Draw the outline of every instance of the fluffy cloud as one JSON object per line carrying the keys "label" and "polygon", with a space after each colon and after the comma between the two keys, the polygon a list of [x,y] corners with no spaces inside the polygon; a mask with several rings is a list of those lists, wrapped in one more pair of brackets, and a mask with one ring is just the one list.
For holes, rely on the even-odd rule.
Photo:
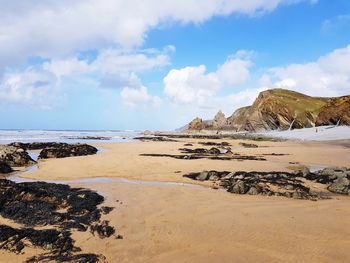
{"label": "fluffy cloud", "polygon": [[19,70],[4,74],[0,82],[0,98],[2,102],[23,103],[35,105],[45,108],[52,103],[54,97],[59,96],[63,83],[66,79],[73,78],[77,81],[89,78],[97,79],[100,87],[124,90],[124,96],[121,97],[127,99],[127,104],[132,105],[130,97],[134,94],[140,102],[142,97],[144,102],[153,102],[152,96],[148,95],[147,90],[143,85],[137,74],[168,65],[170,60],[169,55],[175,49],[172,47],[166,47],[163,51],[153,50],[148,50],[130,51],[118,49],[114,49],[102,50],[93,61],[81,60],[75,57],[63,59],[53,59],[35,67],[31,66],[23,70]]}
{"label": "fluffy cloud", "polygon": [[121,99],[122,97],[124,103],[128,106],[133,107],[139,106],[144,104],[153,105],[159,105],[161,101],[160,97],[150,95],[148,92],[147,88],[144,86],[139,87],[141,88],[132,88],[126,87],[122,89],[121,94]]}
{"label": "fluffy cloud", "polygon": [[49,109],[56,100],[59,95],[57,91],[57,79],[55,75],[48,71],[38,68],[27,68],[24,72],[18,73],[8,73],[4,75],[2,80],[0,84],[0,99],[2,102],[19,103],[26,103],[38,106],[43,109]]}
{"label": "fluffy cloud", "polygon": [[171,22],[190,23],[200,23],[214,16],[226,15],[234,13],[253,15],[271,11],[283,4],[292,4],[298,2],[314,2],[314,0],[248,0],[244,1],[238,0],[188,0],[184,1],[172,0],[149,0],[145,1],[131,0],[78,0],[74,1],[64,0],[57,1],[51,0],[40,1],[34,0],[14,0],[10,1],[0,0],[0,61],[6,65],[24,60],[30,56],[40,56],[50,58],[69,54],[78,50],[98,49],[108,46],[134,47],[142,44],[149,29],[153,28],[162,24]]}
{"label": "fluffy cloud", "polygon": [[217,92],[219,90],[226,86],[233,87],[245,83],[250,77],[249,69],[251,65],[250,56],[242,56],[242,51],[238,51],[235,55],[228,58],[225,63],[219,66],[216,72],[206,73],[206,67],[202,65],[195,67],[187,67],[180,69],[174,69],[170,71],[164,79],[164,94],[177,103],[194,103],[200,106],[205,106],[208,104],[208,100],[212,98]]}
{"label": "fluffy cloud", "polygon": [[328,54],[319,58],[317,61],[304,64],[292,64],[285,67],[274,68],[270,70],[271,78],[275,80],[274,87],[286,88],[316,96],[331,96],[350,95],[350,45],[344,48],[335,50]]}

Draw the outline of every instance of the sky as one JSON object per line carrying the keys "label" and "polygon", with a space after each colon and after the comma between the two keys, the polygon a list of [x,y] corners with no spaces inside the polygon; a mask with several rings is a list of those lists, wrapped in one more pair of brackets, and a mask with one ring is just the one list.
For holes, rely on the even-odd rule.
{"label": "sky", "polygon": [[304,93],[311,96],[333,96],[350,95],[350,0],[163,0],[63,0],[59,1],[51,0],[0,0],[0,129],[57,129],[80,130],[172,130],[183,126],[197,116],[209,120],[221,109],[228,117],[239,107],[250,105],[261,91],[273,88],[284,88]]}

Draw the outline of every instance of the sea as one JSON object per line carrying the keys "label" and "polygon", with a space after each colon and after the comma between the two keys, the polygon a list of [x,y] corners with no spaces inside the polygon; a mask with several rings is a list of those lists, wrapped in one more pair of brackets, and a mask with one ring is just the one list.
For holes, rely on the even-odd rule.
{"label": "sea", "polygon": [[130,141],[135,137],[140,135],[142,131],[128,130],[98,130],[94,131],[90,130],[0,130],[0,144],[7,144],[13,142],[22,142],[26,143],[33,142],[56,142],[77,143],[100,142],[117,142]]}

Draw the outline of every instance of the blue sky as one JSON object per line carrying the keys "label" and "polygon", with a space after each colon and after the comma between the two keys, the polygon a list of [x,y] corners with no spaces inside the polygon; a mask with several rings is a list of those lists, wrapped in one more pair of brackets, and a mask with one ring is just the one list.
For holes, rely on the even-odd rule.
{"label": "blue sky", "polygon": [[67,1],[0,1],[0,128],[5,129],[174,129],[183,125],[195,117],[211,118],[219,110],[230,116],[236,108],[251,104],[259,92],[271,88],[286,88],[316,96],[337,96],[350,94],[350,0],[248,0],[243,2],[236,0],[190,0],[181,2],[172,0],[158,1],[115,0]]}

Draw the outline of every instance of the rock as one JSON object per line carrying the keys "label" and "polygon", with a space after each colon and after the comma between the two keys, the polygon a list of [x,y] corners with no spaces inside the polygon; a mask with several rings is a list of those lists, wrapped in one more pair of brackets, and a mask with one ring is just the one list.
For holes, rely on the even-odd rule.
{"label": "rock", "polygon": [[86,144],[60,144],[55,147],[47,148],[46,148],[41,151],[39,155],[39,159],[57,158],[61,158],[77,156],[84,156],[89,155],[96,154],[98,150],[94,147],[90,145]]}
{"label": "rock", "polygon": [[197,117],[198,118],[196,118],[189,123],[188,128],[190,130],[201,130],[205,128],[205,124],[204,124],[203,120]]}
{"label": "rock", "polygon": [[196,178],[196,180],[203,181],[208,180],[209,176],[209,172],[207,171],[202,171]]}
{"label": "rock", "polygon": [[257,195],[261,193],[261,191],[260,187],[251,187],[247,193],[247,194],[252,195]]}
{"label": "rock", "polygon": [[342,194],[349,194],[350,187],[350,183],[349,179],[345,178],[346,177],[342,177],[337,179],[332,183],[332,184],[328,186],[328,190],[335,193]]}
{"label": "rock", "polygon": [[113,227],[109,226],[109,221],[102,221],[102,223],[100,224],[95,224],[90,226],[90,232],[94,234],[97,233],[101,239],[102,238],[109,237],[115,233],[115,229]]}
{"label": "rock", "polygon": [[246,194],[248,192],[249,188],[243,181],[239,181],[233,185],[228,191],[232,193],[241,194]]}
{"label": "rock", "polygon": [[32,165],[36,163],[29,155],[27,152],[17,148],[13,146],[4,145],[0,145],[0,162],[2,162],[12,167],[20,167]]}
{"label": "rock", "polygon": [[167,142],[177,142],[176,140],[165,137],[159,136],[145,136],[143,137],[136,137],[132,138],[135,140],[146,141],[154,141],[158,142],[156,141]]}
{"label": "rock", "polygon": [[337,97],[333,98],[319,97],[312,97],[304,94],[289,90],[281,89],[270,89],[260,93],[252,105],[237,109],[230,117],[226,118],[222,111],[218,112],[212,121],[204,121],[199,118],[194,119],[188,126],[188,130],[200,130],[204,129],[211,130],[217,130],[243,131],[257,132],[269,130],[284,130],[311,127],[325,125],[350,125],[350,96]]}
{"label": "rock", "polygon": [[218,173],[219,172],[214,171],[210,171],[208,174],[208,180],[212,181],[216,181],[220,179],[220,177]]}
{"label": "rock", "polygon": [[222,128],[226,126],[227,122],[226,118],[223,112],[220,110],[215,116],[213,121],[212,124],[212,128],[214,129],[218,129]]}
{"label": "rock", "polygon": [[210,149],[209,152],[211,154],[217,155],[221,154],[221,151],[217,148],[214,147]]}
{"label": "rock", "polygon": [[1,162],[0,163],[0,173],[6,174],[7,173],[11,173],[13,170],[7,163]]}

